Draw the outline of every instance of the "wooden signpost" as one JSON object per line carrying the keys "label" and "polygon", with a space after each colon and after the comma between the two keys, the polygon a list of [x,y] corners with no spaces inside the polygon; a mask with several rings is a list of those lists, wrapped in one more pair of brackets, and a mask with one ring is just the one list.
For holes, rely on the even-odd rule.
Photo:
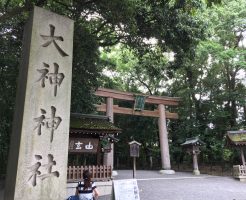
{"label": "wooden signpost", "polygon": [[141,143],[139,143],[136,141],[131,141],[130,143],[129,141],[130,149],[130,156],[133,157],[133,178],[137,177],[136,176],[136,157],[139,157],[139,148],[141,145]]}

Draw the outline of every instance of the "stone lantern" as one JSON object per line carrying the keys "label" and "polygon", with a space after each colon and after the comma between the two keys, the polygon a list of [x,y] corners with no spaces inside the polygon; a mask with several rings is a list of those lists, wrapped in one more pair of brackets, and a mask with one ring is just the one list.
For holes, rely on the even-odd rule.
{"label": "stone lantern", "polygon": [[195,137],[191,138],[187,138],[185,142],[180,145],[183,146],[186,150],[187,153],[192,155],[193,157],[193,174],[196,175],[200,175],[200,172],[198,168],[198,163],[197,156],[199,155],[200,151],[200,146],[204,145],[205,143],[200,140],[199,137]]}

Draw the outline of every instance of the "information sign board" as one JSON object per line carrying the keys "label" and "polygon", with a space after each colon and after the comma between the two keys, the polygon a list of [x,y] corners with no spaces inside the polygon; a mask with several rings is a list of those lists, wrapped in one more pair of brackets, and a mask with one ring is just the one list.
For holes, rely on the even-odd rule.
{"label": "information sign board", "polygon": [[139,191],[136,179],[126,179],[122,180],[114,180],[113,182],[114,196],[115,200],[140,200]]}

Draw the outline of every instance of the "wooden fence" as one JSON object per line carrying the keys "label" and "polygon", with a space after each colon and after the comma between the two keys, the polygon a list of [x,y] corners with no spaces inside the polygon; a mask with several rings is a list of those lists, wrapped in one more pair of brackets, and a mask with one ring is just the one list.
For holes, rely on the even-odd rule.
{"label": "wooden fence", "polygon": [[81,180],[83,180],[83,171],[88,169],[92,176],[92,180],[95,181],[103,181],[110,180],[112,175],[112,166],[100,165],[93,166],[95,165],[91,166],[69,166],[67,169],[67,181],[69,182],[73,182]]}
{"label": "wooden fence", "polygon": [[246,166],[242,165],[234,165],[233,168],[233,176],[236,177],[245,176],[246,179]]}
{"label": "wooden fence", "polygon": [[[201,174],[205,174],[221,176],[232,176],[233,171],[232,166],[233,165],[223,165],[219,163],[215,163],[207,164],[202,163],[200,164],[199,165],[199,170]],[[193,170],[193,166],[191,162],[190,164],[186,164],[172,165],[172,167],[175,171],[188,172],[192,172]]]}

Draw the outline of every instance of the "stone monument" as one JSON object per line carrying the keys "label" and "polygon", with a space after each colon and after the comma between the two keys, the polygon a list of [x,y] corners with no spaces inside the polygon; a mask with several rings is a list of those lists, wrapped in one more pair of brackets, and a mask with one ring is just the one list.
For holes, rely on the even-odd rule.
{"label": "stone monument", "polygon": [[60,200],[65,198],[66,188],[68,147],[71,91],[72,63],[73,35],[73,21],[67,18],[34,6],[34,10],[25,28],[23,44],[23,52],[18,85],[15,115],[14,119],[7,175],[5,187],[5,200]]}

